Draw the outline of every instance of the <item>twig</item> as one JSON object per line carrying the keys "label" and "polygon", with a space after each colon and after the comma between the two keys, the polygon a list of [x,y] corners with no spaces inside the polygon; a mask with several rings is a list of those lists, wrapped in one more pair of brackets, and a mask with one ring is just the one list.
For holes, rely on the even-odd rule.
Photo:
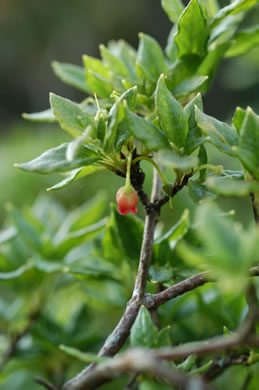
{"label": "twig", "polygon": [[15,352],[18,343],[30,330],[34,322],[37,318],[39,315],[39,309],[37,309],[32,312],[29,316],[28,321],[26,325],[23,330],[16,334],[11,340],[9,346],[3,355],[1,360],[0,363],[0,371],[2,371],[5,365]]}
{"label": "twig", "polygon": [[86,390],[96,389],[101,379],[102,383],[110,381],[124,374],[131,372],[139,373],[139,372],[151,374],[162,381],[172,386],[178,386],[182,389],[187,389],[194,380],[199,382],[200,386],[199,389],[206,390],[212,390],[211,386],[205,384],[200,377],[194,377],[185,375],[161,362],[153,353],[144,349],[131,349],[115,358],[103,363],[99,364],[89,371],[85,380],[85,384],[83,384],[77,389]]}
{"label": "twig", "polygon": [[[104,345],[99,352],[99,356],[114,356],[120,349],[126,340],[137,315],[144,298],[145,290],[149,267],[152,255],[152,251],[155,227],[159,216],[159,209],[152,207],[152,203],[159,198],[160,192],[160,185],[155,173],[154,175],[151,201],[144,205],[146,210],[146,214],[143,238],[138,271],[132,296],[120,321],[110,336],[106,340]],[[64,390],[78,390],[83,388],[89,373],[95,365],[91,364],[64,385]],[[134,187],[138,186],[142,189],[142,177],[139,181],[135,180]]]}
{"label": "twig", "polygon": [[136,383],[137,377],[139,376],[139,372],[138,372],[136,373],[135,373],[124,388],[124,390],[135,390],[139,387],[138,386]]}
{"label": "twig", "polygon": [[45,380],[39,377],[35,377],[34,380],[37,383],[49,390],[57,390],[57,388],[53,385]]}
{"label": "twig", "polygon": [[151,308],[156,307],[174,298],[184,294],[197,288],[201,286],[210,281],[208,277],[210,272],[206,271],[195,275],[176,284],[156,294],[146,294],[145,299],[145,306],[150,309]]}
{"label": "twig", "polygon": [[259,212],[257,207],[259,206],[257,204],[256,206],[256,201],[255,194],[253,193],[251,193],[249,194],[252,202],[253,211],[254,215],[255,222],[258,224],[259,224]]}

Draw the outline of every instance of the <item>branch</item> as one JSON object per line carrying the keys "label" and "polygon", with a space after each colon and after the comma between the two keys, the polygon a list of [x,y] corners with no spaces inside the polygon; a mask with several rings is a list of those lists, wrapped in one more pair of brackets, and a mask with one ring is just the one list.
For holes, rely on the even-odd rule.
{"label": "branch", "polygon": [[8,360],[12,357],[15,352],[18,343],[30,330],[35,320],[36,320],[39,315],[39,309],[36,309],[29,315],[28,322],[22,331],[21,331],[14,336],[11,340],[9,346],[3,355],[1,360],[0,363],[0,371],[2,371],[4,367]]}
{"label": "branch", "polygon": [[251,193],[249,194],[252,202],[253,211],[254,215],[255,222],[258,224],[259,224],[259,214],[258,205],[256,201],[256,197],[254,193]]}
{"label": "branch", "polygon": [[35,377],[34,380],[35,382],[44,387],[48,390],[57,390],[57,388],[50,383],[43,379],[39,377]]}
{"label": "branch", "polygon": [[144,349],[131,349],[115,358],[103,363],[97,365],[87,374],[86,381],[87,385],[80,387],[80,389],[90,390],[96,388],[99,384],[101,379],[102,383],[110,381],[124,374],[132,373],[147,373],[172,386],[178,386],[182,389],[192,388],[191,386],[194,382],[200,385],[199,389],[204,390],[212,390],[212,387],[204,383],[201,378],[197,376],[195,377],[185,375],[161,362],[154,353]]}
{"label": "branch", "polygon": [[[209,282],[217,282],[212,276],[211,272],[205,271],[188,278],[156,294],[146,294],[145,296],[144,305],[149,309],[154,308],[172,299],[182,295],[199,287]],[[249,276],[251,277],[255,276],[259,276],[259,266],[256,266],[249,269]]]}
{"label": "branch", "polygon": [[[132,296],[120,321],[110,336],[106,340],[104,345],[99,352],[99,356],[114,356],[120,349],[126,340],[138,313],[140,307],[143,302],[150,263],[151,261],[155,227],[158,219],[160,210],[152,206],[153,202],[159,199],[160,191],[160,184],[155,172],[154,172],[151,202],[148,201],[148,207],[145,207],[146,213],[143,238],[138,271]],[[63,390],[77,390],[86,388],[87,379],[90,371],[92,370],[95,365],[91,364],[64,385]],[[142,188],[142,179],[139,179],[139,188]],[[135,180],[134,185],[136,189],[137,180]]]}

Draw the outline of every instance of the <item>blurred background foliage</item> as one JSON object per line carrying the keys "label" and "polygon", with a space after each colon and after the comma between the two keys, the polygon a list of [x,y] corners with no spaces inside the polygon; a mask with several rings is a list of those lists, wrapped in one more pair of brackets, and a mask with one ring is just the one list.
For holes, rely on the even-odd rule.
{"label": "blurred background foliage", "polygon": [[[39,193],[59,181],[59,176],[43,176],[21,172],[13,167],[14,162],[28,161],[47,149],[67,140],[67,134],[53,124],[32,124],[21,119],[21,113],[40,111],[49,107],[48,96],[50,91],[79,102],[83,97],[81,93],[64,84],[55,77],[50,65],[53,60],[81,65],[81,54],[99,56],[98,47],[100,43],[106,44],[109,40],[123,38],[137,48],[139,30],[153,36],[165,47],[171,25],[158,0],[78,0],[74,2],[67,0],[1,0],[0,5],[0,157],[0,224],[6,215],[5,203],[10,201],[18,207],[32,205]],[[58,288],[54,298],[57,307],[73,293],[73,297],[78,296],[78,305],[72,313],[51,313],[48,307],[32,333],[20,346],[17,359],[12,360],[3,375],[4,385],[0,389],[35,389],[32,379],[38,372],[42,374],[40,357],[52,356],[49,364],[50,378],[65,372],[69,377],[83,368],[82,364],[66,357],[56,347],[61,343],[71,344],[71,334],[76,330],[72,327],[76,325],[78,334],[86,329],[79,319],[88,316],[95,331],[86,336],[82,335],[83,342],[74,339],[75,345],[88,350],[97,350],[106,336],[113,327],[128,296],[124,296],[122,302],[107,313],[105,304],[97,314],[93,312],[89,298],[85,306],[84,282],[76,287]],[[206,286],[197,292],[176,299],[161,308],[161,318],[169,313],[174,323],[172,331],[174,342],[210,337],[222,331],[222,323],[233,330],[244,315],[245,302],[229,295],[226,303],[217,289]],[[259,79],[259,49],[254,49],[244,56],[225,60],[219,70],[210,91],[204,99],[205,112],[221,120],[231,119],[236,105],[243,107],[249,105],[259,114],[259,97],[258,93]],[[73,209],[95,195],[100,188],[108,192],[108,200],[113,201],[118,187],[124,183],[122,179],[108,172],[100,172],[72,184],[69,188],[47,195],[56,198],[68,209]],[[217,380],[222,388],[239,388],[251,370],[259,369],[255,367],[233,367]],[[163,211],[163,218],[168,225],[177,220],[186,206],[192,208],[193,204],[186,190],[174,199],[174,212],[168,212],[168,205]],[[237,218],[247,225],[251,220],[252,214],[250,202],[246,200],[219,200],[221,206],[227,210],[233,208],[237,210]],[[10,317],[23,312],[29,298],[12,303],[13,296],[7,299]],[[34,350],[34,365],[30,368],[31,356],[26,355],[35,341],[52,335],[49,345],[43,344],[41,351]],[[219,162],[215,148],[208,147],[215,163],[226,164],[228,169],[239,169],[239,165],[230,165],[227,157]],[[248,27],[258,21],[259,11],[249,13],[242,27]],[[66,323],[66,334],[60,334],[63,325],[62,321],[70,316],[70,321]],[[141,390],[150,390],[152,386],[142,383]],[[105,318],[105,335],[103,331],[103,318]],[[150,188],[149,176],[145,187]],[[256,382],[250,389],[258,389]],[[114,383],[107,388],[116,389]],[[149,174],[151,169],[143,164]],[[104,216],[109,213],[108,204]],[[3,338],[2,351],[6,347]],[[208,327],[208,318],[213,319]],[[235,376],[236,385],[231,383]],[[220,1],[222,6],[228,1]]]}

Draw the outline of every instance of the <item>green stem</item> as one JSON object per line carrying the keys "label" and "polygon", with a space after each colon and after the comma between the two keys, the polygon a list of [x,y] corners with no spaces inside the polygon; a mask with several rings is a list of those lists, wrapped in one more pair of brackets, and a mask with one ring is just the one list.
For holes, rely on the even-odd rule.
{"label": "green stem", "polygon": [[204,164],[202,165],[201,165],[195,170],[193,174],[195,174],[204,169],[209,169],[215,173],[218,174],[222,174],[226,176],[231,176],[227,174],[224,171],[223,166],[219,165],[220,166],[216,166],[209,164]]}
{"label": "green stem", "polygon": [[130,175],[131,168],[132,156],[132,152],[130,152],[127,160],[127,167],[126,178],[125,191],[129,190],[130,192],[131,188],[131,184]]}
{"label": "green stem", "polygon": [[161,179],[163,184],[167,184],[168,182],[167,178],[166,177],[160,168],[154,160],[146,156],[141,156],[136,158],[132,161],[134,165],[137,161],[145,160],[149,162],[154,166],[158,173]]}

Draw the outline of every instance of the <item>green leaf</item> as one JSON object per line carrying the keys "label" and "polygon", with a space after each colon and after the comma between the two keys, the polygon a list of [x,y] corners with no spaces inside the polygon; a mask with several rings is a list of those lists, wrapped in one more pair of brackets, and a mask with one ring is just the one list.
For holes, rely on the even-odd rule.
{"label": "green leaf", "polygon": [[209,31],[206,20],[204,16],[203,12],[198,0],[191,0],[187,7],[185,9],[180,18],[178,22],[178,31],[175,38],[176,45],[178,49],[178,57],[182,57],[186,55],[190,55],[193,54],[202,57],[206,54],[206,47],[207,41],[209,37]]}
{"label": "green leaf", "polygon": [[215,199],[216,197],[215,193],[209,190],[207,186],[193,180],[189,180],[188,183],[189,195],[191,199],[195,202],[199,202],[205,200],[211,199]]}
{"label": "green leaf", "polygon": [[198,162],[198,158],[195,156],[182,156],[173,151],[167,150],[160,150],[157,157],[158,161],[162,166],[172,168],[183,172],[187,172],[196,166],[197,166]]}
{"label": "green leaf", "polygon": [[169,147],[168,141],[166,137],[158,128],[154,126],[147,120],[133,113],[126,107],[126,118],[128,129],[135,138],[141,141],[146,147],[149,151],[163,149]]}
{"label": "green leaf", "polygon": [[205,85],[202,92],[206,92],[209,86],[210,81],[211,81],[213,76],[218,68],[218,66],[230,44],[228,43],[230,42],[224,42],[224,43],[218,46],[213,50],[209,51],[207,55],[201,63],[199,67],[198,66],[197,74],[200,75],[204,75],[202,76],[208,75],[209,79]]}
{"label": "green leaf", "polygon": [[173,249],[176,245],[186,234],[189,228],[190,221],[189,220],[189,210],[185,209],[181,217],[177,223],[164,235],[157,240],[155,241],[155,245],[159,245],[165,241],[167,241],[171,249]]}
{"label": "green leaf", "polygon": [[88,125],[94,125],[93,117],[88,114],[77,104],[67,99],[63,98],[51,93],[50,96],[50,102],[53,112],[61,127],[74,137],[79,137]]}
{"label": "green leaf", "polygon": [[212,18],[219,10],[219,5],[217,0],[199,0],[200,4],[201,5],[203,9],[205,14],[208,15],[208,19]]}
{"label": "green leaf", "polygon": [[221,151],[232,156],[236,155],[235,151],[233,150],[233,146],[236,146],[238,142],[238,135],[235,128],[232,127],[223,122],[221,122],[214,118],[207,115],[202,112],[196,106],[195,113],[195,117],[198,125],[201,130],[207,137],[207,141],[211,143],[215,146]]}
{"label": "green leaf", "polygon": [[159,79],[155,93],[155,100],[156,112],[159,118],[161,126],[167,135],[170,141],[172,141],[177,148],[181,149],[184,145],[188,129],[188,117],[180,103],[176,100],[172,94],[168,89],[165,82],[165,76],[161,75]]}
{"label": "green leaf", "polygon": [[177,365],[177,369],[181,372],[185,373],[189,372],[194,365],[195,365],[197,358],[195,355],[191,355],[187,357],[181,364]]}
{"label": "green leaf", "polygon": [[250,192],[255,192],[259,191],[259,183],[251,182],[240,180],[230,178],[225,176],[217,177],[212,177],[212,176],[207,179],[206,183],[209,189],[217,194],[225,196],[238,197],[243,197],[248,196]]}
{"label": "green leaf", "polygon": [[15,225],[19,233],[30,246],[35,249],[40,251],[41,250],[43,245],[42,240],[40,236],[40,232],[36,230],[34,226],[29,222],[19,210],[12,205],[13,204],[8,203],[7,205],[7,209],[14,222]]}
{"label": "green leaf", "polygon": [[86,83],[90,88],[92,93],[96,93],[96,95],[102,98],[109,98],[113,90],[113,87],[111,81],[111,76],[108,68],[98,59],[85,55],[84,54],[83,59],[86,75]]}
{"label": "green leaf", "polygon": [[170,337],[170,326],[167,326],[159,331],[157,339],[157,347],[159,348],[164,347],[168,347],[172,345]]}
{"label": "green leaf", "polygon": [[32,263],[28,263],[24,265],[23,265],[14,271],[6,272],[0,272],[0,280],[3,281],[7,281],[19,278],[21,276],[26,272],[29,270],[31,270],[33,268],[33,264]]}
{"label": "green leaf", "polygon": [[240,138],[238,146],[237,151],[238,156],[242,163],[248,171],[258,179],[259,179],[259,152],[258,154],[259,146],[259,116],[256,115],[250,107],[248,107],[247,112],[240,131]]}
{"label": "green leaf", "polygon": [[148,348],[152,348],[154,346],[158,336],[158,330],[153,323],[149,311],[144,307],[146,306],[141,306],[136,319],[131,329],[130,336],[130,342],[131,346],[135,347],[136,346],[140,346]]}
{"label": "green leaf", "polygon": [[100,50],[101,56],[105,65],[109,68],[110,71],[119,74],[117,75],[128,77],[129,75],[127,69],[120,59],[113,55],[104,45],[100,45]]}
{"label": "green leaf", "polygon": [[34,172],[45,174],[55,172],[62,172],[72,170],[79,167],[86,165],[91,165],[99,160],[100,160],[100,156],[92,150],[82,145],[78,155],[76,159],[70,162],[66,158],[67,143],[66,143],[56,147],[48,150],[42,154],[42,155],[27,163],[15,164],[15,166],[25,171]]}
{"label": "green leaf", "polygon": [[244,120],[246,115],[246,111],[241,108],[242,107],[237,107],[233,118],[232,120],[232,124],[234,125],[237,130],[238,134],[240,134],[240,131]]}
{"label": "green leaf", "polygon": [[177,97],[187,96],[199,90],[204,84],[208,79],[208,76],[197,76],[190,79],[188,79],[179,84],[173,91],[173,95]]}
{"label": "green leaf", "polygon": [[164,266],[166,265],[161,266],[157,264],[154,264],[153,266],[152,264],[149,270],[149,276],[152,282],[159,283],[164,283],[169,281],[173,276],[173,269],[170,267]]}
{"label": "green leaf", "polygon": [[259,45],[259,25],[257,25],[250,28],[239,31],[231,42],[231,46],[230,47],[227,51],[225,55],[225,57],[231,57],[241,55],[246,53],[254,47]]}
{"label": "green leaf", "polygon": [[110,358],[106,357],[100,357],[97,355],[90,353],[83,352],[75,348],[66,346],[64,345],[60,345],[59,347],[61,351],[65,352],[65,353],[74,358],[76,358],[84,362],[85,363],[101,363],[106,362],[110,360]]}
{"label": "green leaf", "polygon": [[251,8],[256,4],[258,3],[258,0],[236,0],[229,5],[223,8],[216,14],[212,20],[211,19],[210,25],[214,27],[217,24],[228,15],[233,15],[243,11],[245,11]]}
{"label": "green leaf", "polygon": [[22,114],[22,117],[28,120],[35,122],[55,122],[56,120],[51,108],[40,112],[32,113],[31,114],[25,113]]}
{"label": "green leaf", "polygon": [[106,222],[105,218],[94,225],[88,226],[79,230],[73,231],[68,233],[65,238],[61,240],[62,241],[56,239],[54,243],[55,246],[54,251],[54,255],[60,258],[64,257],[70,250],[92,238],[98,233],[105,227]]}
{"label": "green leaf", "polygon": [[93,166],[89,165],[89,166],[82,167],[72,170],[66,177],[66,178],[51,187],[47,188],[47,191],[59,190],[64,188],[76,180],[85,176],[90,175],[95,172],[97,171],[104,170],[104,168],[97,166]]}
{"label": "green leaf", "polygon": [[17,232],[16,228],[12,227],[10,227],[2,231],[0,231],[0,244],[2,244],[11,240],[17,236]]}
{"label": "green leaf", "polygon": [[129,78],[133,83],[134,84],[136,84],[138,79],[137,77],[136,66],[136,60],[137,54],[134,48],[129,45],[128,43],[123,40],[119,40],[118,42],[112,41],[111,40],[108,44],[108,49],[118,58],[122,61],[128,72]]}
{"label": "green leaf", "polygon": [[235,15],[230,15],[225,18],[217,25],[212,29],[210,38],[208,44],[208,49],[209,51],[213,50],[220,45],[224,43],[229,42],[229,47],[231,43],[232,42],[230,42],[234,35],[238,27],[238,26],[242,20],[244,15],[242,14],[237,14]]}
{"label": "green leaf", "polygon": [[137,56],[137,61],[142,70],[147,78],[148,78],[151,83],[156,83],[161,73],[167,73],[167,67],[162,49],[158,43],[155,39],[145,34],[141,33],[139,34],[140,40]]}
{"label": "green leaf", "polygon": [[179,17],[183,11],[184,9],[184,7],[181,0],[162,0],[162,6],[170,19],[173,23],[177,23]]}
{"label": "green leaf", "polygon": [[247,258],[241,237],[240,227],[234,224],[228,219],[221,216],[220,211],[217,206],[211,203],[205,203],[197,208],[195,219],[197,226],[199,237],[202,237],[202,241],[209,255],[208,260],[210,267],[215,270],[216,273],[224,277],[224,273],[232,274],[234,280],[235,274],[243,280],[246,276],[245,270],[248,271],[249,263],[245,262]]}
{"label": "green leaf", "polygon": [[[126,255],[134,259],[138,259],[140,254],[142,239],[144,226],[142,221],[137,217],[133,215],[128,214],[124,216],[120,215],[117,211],[115,206],[113,206],[113,210],[114,214],[115,222],[121,243]],[[131,244],[134,242],[134,245]]]}
{"label": "green leaf", "polygon": [[91,92],[85,81],[85,73],[84,68],[74,65],[55,61],[51,64],[55,74],[59,78],[64,82],[70,85],[79,89],[84,92],[89,93]]}
{"label": "green leaf", "polygon": [[112,107],[109,113],[108,120],[108,127],[104,142],[105,142],[105,148],[106,152],[111,151],[117,146],[117,131],[118,127],[124,118],[125,114],[124,109],[122,102],[125,100],[130,110],[134,110],[136,104],[137,92],[137,87],[135,86],[126,91],[122,94],[118,100]]}
{"label": "green leaf", "polygon": [[202,99],[200,94],[198,94],[185,106],[184,110],[187,116],[189,117],[188,122],[188,127],[189,129],[187,135],[184,149],[186,154],[190,154],[199,146],[205,141],[205,139],[202,133],[197,124],[195,117],[195,104],[202,112],[203,108],[203,104]]}

